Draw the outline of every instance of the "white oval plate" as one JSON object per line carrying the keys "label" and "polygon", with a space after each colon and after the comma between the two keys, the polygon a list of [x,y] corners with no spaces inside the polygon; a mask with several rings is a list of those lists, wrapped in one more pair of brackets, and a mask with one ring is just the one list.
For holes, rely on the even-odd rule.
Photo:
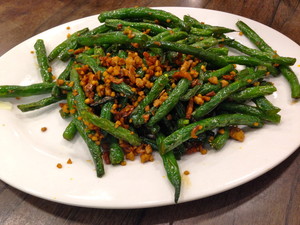
{"label": "white oval plate", "polygon": [[[34,112],[22,113],[16,108],[16,104],[22,102],[30,102],[44,96],[23,98],[19,100],[11,99],[0,99],[0,101],[9,101],[13,103],[12,110],[0,109],[0,178],[8,184],[22,191],[41,198],[61,203],[79,206],[101,208],[134,208],[159,206],[173,204],[174,194],[173,189],[167,179],[159,156],[155,154],[155,162],[142,164],[137,160],[130,162],[125,166],[106,166],[106,174],[102,179],[97,178],[92,161],[85,143],[79,137],[70,143],[62,138],[62,133],[68,122],[60,118],[57,105],[48,107]],[[186,170],[190,171],[190,176],[183,175],[182,190],[179,203],[202,198],[233,188],[257,177],[277,165],[289,156],[298,148],[300,141],[300,103],[296,103],[291,99],[289,86],[282,77],[272,79],[279,91],[267,97],[281,109],[282,122],[278,125],[265,125],[262,129],[252,130],[246,133],[246,138],[243,144],[230,140],[220,152],[210,151],[207,155],[195,154],[186,156],[178,163],[182,172]],[[86,27],[93,28],[99,25],[96,15],[64,24],[44,32],[25,41],[9,51],[0,58],[0,84],[29,84],[41,81],[38,70],[35,55],[29,52],[33,50],[33,46],[37,38],[44,39],[48,52],[65,38],[68,33]],[[236,29],[235,24],[238,20],[243,20],[261,35],[261,37],[283,56],[295,57],[299,60],[293,68],[298,76],[300,71],[299,63],[300,55],[300,47],[284,35],[260,23],[239,16],[217,11],[192,8],[167,7],[162,9],[173,13],[182,18],[186,13],[209,24],[230,27]],[[247,45],[252,46],[245,37],[240,35],[236,32],[229,35]],[[62,63],[56,62],[53,66],[55,74],[59,74],[63,67]],[[41,132],[41,127],[48,127],[47,132]],[[63,165],[62,169],[56,168],[57,162]],[[73,164],[66,163],[69,158],[73,160]],[[68,25],[71,29],[67,30]]]}

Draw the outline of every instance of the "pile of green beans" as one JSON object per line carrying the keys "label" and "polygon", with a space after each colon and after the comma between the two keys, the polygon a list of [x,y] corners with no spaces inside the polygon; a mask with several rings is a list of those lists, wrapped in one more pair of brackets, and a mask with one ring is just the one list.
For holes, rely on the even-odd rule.
{"label": "pile of green beans", "polygon": [[[265,97],[277,91],[276,87],[266,80],[282,74],[291,87],[291,98],[300,98],[300,85],[297,77],[290,67],[296,62],[295,58],[279,56],[258,34],[242,21],[236,23],[237,27],[257,48],[250,48],[226,36],[229,32],[238,32],[229,28],[204,24],[187,15],[182,19],[166,11],[143,7],[125,8],[101,13],[98,18],[101,25],[91,30],[86,28],[76,32],[47,54],[43,39],[37,40],[34,46],[40,71],[42,82],[26,86],[10,85],[0,85],[0,98],[21,97],[45,94],[50,95],[38,101],[16,106],[23,112],[32,111],[63,100],[71,113],[61,111],[61,116],[70,121],[62,136],[70,142],[78,132],[87,145],[95,164],[97,177],[105,175],[103,157],[105,150],[90,137],[95,131],[90,129],[88,123],[98,128],[103,136],[102,142],[108,143],[109,158],[112,165],[118,165],[125,161],[125,152],[120,143],[125,142],[132,146],[150,145],[160,155],[168,178],[175,190],[174,200],[177,204],[180,195],[181,185],[181,174],[179,161],[191,148],[200,146],[213,150],[221,150],[231,138],[230,131],[232,127],[245,126],[255,129],[261,128],[266,123],[280,123],[280,110]],[[140,89],[124,78],[108,86],[115,92],[114,96],[102,96],[95,94],[91,104],[86,101],[87,97],[77,69],[87,65],[90,72],[100,77],[98,82],[103,85],[107,85],[104,74],[108,68],[102,64],[100,58],[108,56],[123,58],[125,61],[129,52],[135,52],[142,58],[144,65],[148,63],[144,56],[145,52],[159,61],[165,68],[160,75],[150,77],[151,86]],[[113,107],[117,103],[119,112],[130,105],[133,110],[124,117],[128,127],[116,126],[117,120],[113,113]],[[54,60],[66,61],[66,68],[54,82],[51,70],[51,66]],[[144,78],[146,71],[142,68],[135,68],[134,73],[135,78]],[[192,77],[192,70],[184,70],[183,65],[191,60],[196,65],[190,66],[197,75]],[[158,105],[153,104],[165,92],[168,97]],[[231,56],[228,48],[233,48],[242,54],[238,56]],[[137,102],[138,96],[134,89],[138,89],[146,95]],[[236,69],[235,64],[245,66],[241,71]],[[186,72],[190,76],[175,76]],[[201,104],[196,99],[203,99]],[[73,51],[80,48],[83,51]],[[222,128],[222,133],[216,132]]]}

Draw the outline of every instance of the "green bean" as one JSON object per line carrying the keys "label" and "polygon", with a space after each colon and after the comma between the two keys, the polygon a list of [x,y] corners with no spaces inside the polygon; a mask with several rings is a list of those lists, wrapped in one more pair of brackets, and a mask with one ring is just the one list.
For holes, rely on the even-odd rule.
{"label": "green bean", "polygon": [[95,164],[96,169],[97,177],[101,177],[104,175],[105,171],[104,172],[104,167],[102,159],[102,154],[99,146],[92,140],[88,137],[89,132],[86,132],[86,128],[82,122],[80,120],[76,119],[74,120],[76,127],[76,128],[79,133],[87,145],[90,152],[92,156],[93,160]]}
{"label": "green bean", "polygon": [[159,150],[163,154],[167,153],[181,144],[186,141],[192,138],[192,132],[193,130],[196,136],[206,131],[214,129],[220,127],[225,127],[231,125],[247,125],[253,127],[261,127],[262,125],[261,120],[257,117],[248,115],[238,114],[224,114],[204,119],[190,124],[184,127],[177,130],[168,136],[162,141],[162,145]]}
{"label": "green bean", "polygon": [[234,66],[233,64],[230,64],[226,65],[226,66],[212,72],[210,72],[206,74],[205,74],[204,79],[206,82],[209,78],[213,77],[215,77],[219,78],[228,73],[234,70]]}
{"label": "green bean", "polygon": [[144,108],[155,100],[159,95],[166,85],[168,83],[169,79],[167,74],[163,74],[165,75],[160,76],[154,83],[150,91],[146,96],[138,105],[131,114],[131,116],[133,123],[135,126],[139,126],[145,123],[145,121],[143,117],[142,117],[145,111]]}
{"label": "green bean", "polygon": [[100,116],[100,117],[105,118],[109,120],[111,120],[113,116],[111,112],[112,107],[114,103],[112,102],[114,101],[109,101],[104,104],[103,105],[101,109]]}
{"label": "green bean", "polygon": [[[173,65],[177,64],[176,63],[176,60],[181,57],[180,54],[180,53],[173,51],[168,51],[163,54],[164,50],[163,52],[163,49],[159,48],[156,49],[160,51],[160,55],[161,55],[165,56],[169,63]],[[151,49],[153,49],[152,47]]]}
{"label": "green bean", "polygon": [[149,41],[147,44],[148,47],[154,47],[161,48],[165,50],[167,50],[184,53],[184,54],[188,54],[193,55],[198,58],[218,67],[223,67],[229,64],[224,58],[206,50],[198,48],[184,44],[175,43],[171,42],[159,41],[161,42],[155,42]]}
{"label": "green bean", "polygon": [[73,119],[73,123],[75,124],[76,128],[76,129],[85,142],[89,150],[95,165],[97,177],[101,177],[105,174],[103,162],[102,158],[102,154],[100,148],[89,136],[92,132],[93,131],[88,130],[86,126],[82,120],[78,120],[78,116],[82,115],[80,110],[81,106],[79,105],[77,100],[76,100],[74,95],[70,92],[67,95],[67,99],[68,105],[70,110],[75,109],[76,109],[75,113],[73,115],[72,113]]}
{"label": "green bean", "polygon": [[42,39],[38,39],[35,43],[34,46],[36,53],[38,63],[40,71],[40,72],[43,82],[47,82],[51,83],[53,81],[52,77],[53,77],[47,56],[45,45],[43,40]]}
{"label": "green bean", "polygon": [[265,96],[263,96],[256,98],[252,99],[252,100],[260,110],[261,110],[267,114],[274,114],[278,113],[281,109],[273,105]]}
{"label": "green bean", "polygon": [[179,31],[175,32],[170,32],[170,34],[165,36],[161,38],[161,41],[164,41],[175,42],[179,40],[181,40],[187,37],[188,35],[188,33],[183,31]]}
{"label": "green bean", "polygon": [[218,108],[222,110],[223,110],[234,113],[241,113],[250,115],[255,116],[261,119],[261,120],[268,121],[274,123],[279,123],[281,119],[281,116],[277,114],[267,114],[262,111],[256,107],[244,104],[235,103],[231,102],[224,102],[220,104]]}
{"label": "green bean", "polygon": [[70,115],[71,117],[70,112],[67,112],[65,111],[61,108],[59,111],[61,118],[65,119],[70,117]]}
{"label": "green bean", "polygon": [[[85,101],[85,95],[80,85],[80,81],[79,78],[78,73],[74,67],[71,72],[71,81],[75,82],[73,87],[75,91],[76,89],[77,95],[74,97],[76,101],[76,107],[79,112],[78,114],[88,121],[98,126],[102,129],[108,133],[121,139],[125,137],[122,136],[126,135],[126,141],[127,141],[131,144],[136,144],[138,139],[139,138],[133,135],[132,136],[136,138],[131,140],[129,136],[128,138],[128,132],[130,136],[130,131],[126,130],[124,128],[120,127],[116,129],[114,128],[115,124],[108,119],[95,116],[94,117],[92,113],[89,113],[84,110],[88,110],[89,107],[85,104],[84,99]],[[108,116],[103,112],[102,112],[102,116]],[[126,131],[125,133],[123,129]]]}
{"label": "green bean", "polygon": [[206,51],[211,52],[220,56],[227,56],[229,52],[229,49],[225,47],[209,47],[211,48],[207,48]]}
{"label": "green bean", "polygon": [[112,29],[104,24],[102,25],[101,25],[97,27],[96,27],[93,29],[87,32],[86,35],[94,35],[98,34],[105,33],[111,30]]}
{"label": "green bean", "polygon": [[105,70],[106,72],[106,68],[102,67],[99,65],[94,57],[83,53],[76,55],[76,61],[81,63],[85,65],[87,65],[91,68],[94,73],[100,72],[99,71],[103,73]]}
{"label": "green bean", "polygon": [[183,19],[187,26],[192,27],[197,27],[198,24],[198,28],[202,29],[205,27],[202,27],[202,23],[201,23],[196,19],[193,17],[189,15],[185,15],[184,14]]}
{"label": "green bean", "polygon": [[[128,85],[122,82],[123,83],[117,84],[113,84],[111,85],[112,89],[113,89],[124,94],[126,96],[132,96],[134,93]],[[83,56],[85,57],[80,57],[80,62],[87,63],[89,63],[96,71],[98,67],[95,61],[92,57],[85,55]],[[73,70],[73,73],[76,75],[72,77],[78,80],[77,81],[76,83],[79,83],[79,81],[76,74],[77,73],[76,70]],[[81,95],[84,96],[84,93]],[[103,69],[99,67],[101,69],[101,70]],[[83,96],[82,98],[84,98]]]}
{"label": "green bean", "polygon": [[215,149],[215,150],[219,150],[223,148],[230,136],[229,127],[226,127],[219,129],[219,131],[212,141],[210,143],[211,147]]}
{"label": "green bean", "polygon": [[85,36],[78,37],[78,43],[82,45],[87,46],[93,47],[95,45],[113,44],[115,43],[129,45],[133,43],[137,43],[143,45],[144,45],[147,40],[148,40],[148,36],[146,34],[133,32],[132,36],[130,36],[123,32],[119,31],[114,31],[116,32],[112,32],[95,35]]}
{"label": "green bean", "polygon": [[250,74],[255,72],[255,68],[251,67],[247,67],[241,70],[236,73],[236,79],[238,79],[246,76]]}
{"label": "green bean", "polygon": [[237,26],[247,38],[249,38],[251,42],[255,44],[261,51],[266,52],[273,54],[275,54],[275,53],[271,47],[253,30],[246,24],[242,21],[238,21],[236,24]]}
{"label": "green bean", "polygon": [[203,84],[197,93],[198,94],[205,95],[211,92],[215,92],[215,93],[219,91],[222,87],[222,85],[219,81],[218,84],[214,84],[208,83]]}
{"label": "green bean", "polygon": [[76,93],[75,97],[74,97],[76,102],[77,110],[80,112],[84,110],[88,110],[89,107],[85,103],[85,101],[86,97],[84,92],[80,84],[80,80],[79,75],[76,69],[80,65],[74,65],[71,70],[70,75],[70,79],[73,83],[74,81],[73,90],[72,92]]}
{"label": "green bean", "polygon": [[184,30],[188,30],[184,22],[176,16],[172,14],[162,10],[153,9],[145,7],[136,7],[134,8],[123,8],[111,11],[103,12],[100,14],[98,18],[100,22],[105,22],[106,19],[135,19],[137,18],[141,20],[143,19],[159,21],[159,23],[165,26],[169,27],[174,28],[178,27]]}
{"label": "green bean", "polygon": [[202,84],[197,84],[199,85],[196,85],[192,88],[188,90],[185,94],[180,97],[180,100],[183,101],[187,101],[192,97],[196,95],[201,88],[202,86]]}
{"label": "green bean", "polygon": [[86,131],[86,128],[82,122],[82,121],[81,121],[77,119],[74,120],[76,127],[76,128],[79,133],[87,145],[90,152],[92,156],[93,160],[95,164],[96,169],[97,177],[101,177],[104,175],[105,171],[104,172],[104,167],[102,159],[102,154],[99,146],[92,140],[88,137],[89,132]]}
{"label": "green bean", "polygon": [[94,48],[94,54],[92,55],[99,56],[105,56],[106,54],[103,48],[104,47],[96,46]]}
{"label": "green bean", "polygon": [[188,15],[184,15],[183,19],[187,26],[194,27],[201,29],[208,29],[213,31],[213,33],[218,34],[228,33],[231,32],[236,31],[234,30],[229,28],[217,26],[207,25],[209,24],[200,23],[199,21],[192,17]]}
{"label": "green bean", "polygon": [[[190,45],[194,44],[194,43],[202,41],[210,37],[201,37],[196,35],[188,34],[190,35],[186,38],[181,40],[178,40],[177,43],[181,44],[185,44]],[[162,40],[160,39],[156,40],[158,41]]]}
{"label": "green bean", "polygon": [[75,136],[77,132],[76,124],[74,123],[77,123],[73,121],[76,119],[72,119],[71,121],[66,128],[63,133],[63,138],[69,141],[71,141]]}
{"label": "green bean", "polygon": [[[126,51],[122,50],[119,50],[117,56],[118,54],[118,57],[125,59],[126,59],[128,55]],[[140,69],[142,69],[141,67]]]}
{"label": "green bean", "polygon": [[[70,73],[72,66],[74,62],[74,60],[70,60],[68,64],[61,74],[58,76],[57,80],[65,80],[69,79],[70,75]],[[62,95],[61,90],[61,86],[56,85],[52,88],[51,93],[51,95],[55,97],[58,97]]]}
{"label": "green bean", "polygon": [[131,27],[138,30],[143,32],[148,31],[150,35],[156,35],[167,30],[166,28],[157,24],[153,24],[141,22],[131,22],[123,20],[115,19],[106,19],[105,21],[105,25],[109,27],[112,27],[118,30],[120,30],[125,27]]}
{"label": "green bean", "polygon": [[[69,85],[71,84],[66,84],[68,83],[60,85],[57,86],[57,87],[62,90],[69,91],[73,90],[71,89],[73,88]],[[56,96],[58,97],[62,95],[64,94],[62,93],[61,93]],[[53,94],[53,89],[51,92],[52,96]],[[54,97],[56,97],[55,95]]]}
{"label": "green bean", "polygon": [[69,79],[70,75],[70,73],[72,66],[74,62],[74,60],[70,60],[67,65],[63,71],[58,77],[58,79],[66,80]]}
{"label": "green bean", "polygon": [[[111,121],[113,117],[113,116],[111,112],[112,107],[114,103],[111,101],[107,101],[109,102],[104,103],[101,109],[100,116],[102,118],[103,118],[107,119]],[[102,134],[105,136],[107,136],[107,132],[106,131],[102,131]]]}
{"label": "green bean", "polygon": [[[105,52],[111,54],[113,56],[117,56],[120,49],[122,45],[116,42],[117,43],[111,44],[104,44],[100,45],[104,48],[105,48]],[[128,45],[129,46],[126,45],[126,46],[129,50],[132,47]],[[137,51],[135,50],[134,50],[132,51]],[[125,48],[125,45],[123,45],[124,46]],[[96,44],[95,46],[97,46]]]}
{"label": "green bean", "polygon": [[[175,189],[174,199],[175,203],[177,203],[180,195],[181,185],[181,177],[179,167],[176,159],[174,155],[173,151],[169,151],[168,153],[164,154],[160,153],[161,158],[162,158],[165,170],[167,174],[168,179]],[[161,148],[160,146],[164,143],[162,143],[164,139],[164,135],[160,133],[157,137],[157,145],[160,150]]]}
{"label": "green bean", "polygon": [[72,40],[69,41],[71,42],[69,42],[67,47],[61,51],[59,55],[58,54],[58,59],[59,59],[64,62],[68,61],[70,59],[74,52],[74,48],[75,50],[78,46],[78,43],[76,39]]}
{"label": "green bean", "polygon": [[249,87],[239,92],[234,93],[231,95],[230,95],[229,99],[238,102],[243,102],[247,100],[251,100],[251,99],[263,96],[272,94],[273,92],[277,91],[276,87],[272,85],[268,85],[266,86],[261,86]]}
{"label": "green bean", "polygon": [[291,97],[296,99],[300,98],[300,86],[299,81],[295,73],[287,66],[281,65],[279,68],[282,74],[288,82],[290,86],[291,90]]}
{"label": "green bean", "polygon": [[135,95],[135,94],[132,90],[132,88],[128,85],[125,83],[123,82],[119,84],[112,83],[111,86],[111,88],[115,91],[119,92],[124,94],[124,96],[129,97],[131,97]]}
{"label": "green bean", "polygon": [[148,138],[143,136],[141,136],[142,142],[146,144],[149,144],[152,148],[154,151],[158,151],[158,147],[156,142],[156,138],[155,140],[153,139]]}
{"label": "green bean", "polygon": [[67,39],[62,42],[58,45],[49,53],[48,58],[49,62],[53,61],[56,58],[60,55],[63,50],[67,51],[73,48],[73,45],[71,48],[71,42],[79,36],[89,31],[88,27],[78,31],[74,33]]}
{"label": "green bean", "polygon": [[199,48],[207,48],[217,45],[219,42],[219,40],[213,37],[209,37],[207,38],[206,38],[200,41],[196,42],[192,44],[191,45],[191,46]]}
{"label": "green bean", "polygon": [[155,115],[151,117],[147,124],[148,126],[152,126],[155,124],[168,114],[176,105],[180,98],[187,90],[191,82],[192,81],[190,81],[186,79],[181,79],[178,83],[177,85],[172,91],[169,96],[162,104],[158,109],[155,114]]}
{"label": "green bean", "polygon": [[262,61],[254,57],[248,56],[223,56],[223,59],[229,64],[235,64],[244,65],[252,67],[257,66],[265,66],[271,74],[275,76],[279,74],[279,72],[272,64],[268,62]]}
{"label": "green bean", "polygon": [[112,165],[116,165],[121,163],[124,159],[124,154],[123,150],[120,146],[117,139],[115,138],[110,138],[109,141],[110,145],[109,152],[109,158]]}
{"label": "green bean", "polygon": [[218,91],[216,95],[211,98],[210,101],[206,102],[201,106],[196,109],[192,114],[192,116],[196,119],[198,119],[204,116],[208,113],[212,111],[216,106],[227,98],[232,94],[242,88],[248,85],[258,79],[263,77],[265,73],[264,71],[257,71],[253,74],[251,74],[243,78],[232,83]]}
{"label": "green bean", "polygon": [[4,85],[0,86],[0,98],[17,97],[25,97],[29,96],[45,94],[50,93],[55,84],[53,83],[48,83],[45,82],[41,83],[37,83],[29,85],[24,86],[18,85]]}
{"label": "green bean", "polygon": [[131,144],[131,145],[138,146],[141,144],[141,140],[138,136],[137,134],[133,133],[129,130],[119,126],[120,127],[115,127],[115,123],[112,122],[107,119],[99,117],[94,114],[87,111],[83,111],[82,113],[82,117],[87,121],[97,126],[108,133],[117,138],[125,141]]}
{"label": "green bean", "polygon": [[269,53],[260,51],[260,50],[250,48],[244,45],[239,42],[232,40],[231,41],[225,42],[228,46],[238,50],[241,52],[250,56],[256,57],[258,59],[263,61],[267,61],[275,64],[290,65],[295,65],[293,64],[297,61],[296,60],[295,58],[287,57],[282,57],[276,56],[275,52]]}
{"label": "green bean", "polygon": [[181,118],[182,119],[178,119],[177,122],[177,127],[180,128],[181,128],[189,124],[190,122],[190,120],[189,119]]}
{"label": "green bean", "polygon": [[36,110],[50,105],[58,102],[64,99],[64,96],[59,98],[51,96],[52,97],[47,97],[38,101],[30,103],[18,105],[17,106],[22,112],[26,112]]}
{"label": "green bean", "polygon": [[173,28],[175,29],[167,30],[156,35],[152,37],[151,38],[152,41],[158,41],[162,40],[162,39],[167,37],[177,32],[182,31],[178,28]]}
{"label": "green bean", "polygon": [[213,33],[214,32],[210,29],[205,29],[193,27],[191,27],[190,32],[192,34],[199,36],[211,36]]}
{"label": "green bean", "polygon": [[[95,52],[94,48],[95,50],[95,47],[92,48],[87,48],[83,49],[82,53],[87,55],[94,56],[95,56],[94,52]],[[71,52],[73,53],[71,54],[75,56],[76,55],[75,52]]]}
{"label": "green bean", "polygon": [[[99,71],[103,73],[105,70],[106,72],[106,68],[102,67],[97,63],[96,59],[91,56],[84,54],[79,54],[76,58],[77,61],[83,64],[85,64],[89,66],[93,71],[95,73],[97,73]],[[129,97],[134,95],[134,93],[131,88],[131,87],[126,84],[123,82],[119,84],[112,83],[111,86],[111,88],[116,91],[122,93],[126,96]],[[104,77],[102,75],[101,79],[103,80]]]}
{"label": "green bean", "polygon": [[[238,21],[236,25],[238,26],[241,31],[245,34],[245,36],[249,38],[251,42],[255,44],[258,48],[265,52],[272,54],[274,54],[274,58],[278,58],[279,57],[272,48],[272,47],[267,44],[255,31],[251,29],[248,25],[241,21]],[[280,70],[287,81],[290,85],[291,89],[291,94],[292,98],[300,98],[300,86],[299,81],[297,77],[294,73],[289,67],[285,65],[280,65]]]}

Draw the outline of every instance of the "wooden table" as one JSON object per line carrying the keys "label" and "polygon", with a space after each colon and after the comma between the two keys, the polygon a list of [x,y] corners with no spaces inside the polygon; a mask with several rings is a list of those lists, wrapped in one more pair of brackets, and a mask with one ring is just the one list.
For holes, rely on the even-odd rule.
{"label": "wooden table", "polygon": [[[146,209],[116,210],[83,208],[64,205],[40,199],[19,191],[0,181],[0,224],[89,224],[211,224],[216,225],[221,224],[254,225],[300,225],[300,148],[295,153],[275,168],[255,180],[223,193],[203,199],[177,205]],[[57,25],[83,17],[100,13],[102,11],[123,7],[140,6],[180,6],[213,9],[241,15],[255,20],[267,25],[281,32],[300,45],[300,5],[298,0],[268,0],[262,1],[250,0],[246,1],[196,0],[166,0],[162,1],[154,0],[132,1],[128,0],[118,1],[113,0],[103,1],[55,0],[51,1],[33,0],[18,0],[8,1],[0,0],[0,56],[19,43],[34,35]]]}

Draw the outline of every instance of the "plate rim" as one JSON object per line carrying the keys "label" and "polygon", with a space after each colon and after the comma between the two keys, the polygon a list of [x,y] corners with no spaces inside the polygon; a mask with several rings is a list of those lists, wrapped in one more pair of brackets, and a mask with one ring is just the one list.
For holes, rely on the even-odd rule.
{"label": "plate rim", "polygon": [[[161,204],[157,203],[154,205],[149,204],[149,205],[140,204],[133,207],[132,206],[126,207],[121,207],[119,208],[116,206],[111,207],[103,206],[98,207],[66,202],[54,199],[48,198],[42,195],[37,194],[33,191],[28,190],[24,190],[15,187],[15,185],[1,177],[0,179],[9,185],[17,189],[34,196],[62,204],[92,208],[108,208],[115,209],[138,208],[143,208],[156,207],[169,205],[174,203],[166,204],[166,202],[161,202]],[[215,191],[214,193],[202,196],[200,198],[196,196],[184,202],[194,201],[195,200],[200,199],[217,194],[224,192],[246,183],[262,175],[271,170],[287,159],[291,155],[300,147],[298,143],[298,147],[291,151],[290,154],[285,155],[285,157],[281,159],[272,166],[268,168],[253,176],[249,176],[248,179],[244,179],[244,181],[228,187],[220,191]],[[163,10],[172,9],[181,9],[183,8],[189,10],[189,9],[196,10],[212,11],[218,13],[223,13],[229,16],[236,16],[244,19],[249,20],[269,28],[285,36],[289,41],[294,42],[297,46],[298,44],[288,37],[273,28],[252,19],[235,14],[230,13],[216,10],[200,8],[192,7],[183,7],[171,6],[169,7],[152,7],[150,8],[165,9]],[[1,56],[0,59],[13,49],[18,47],[30,39],[33,39],[45,33],[55,29],[58,27],[78,21],[82,20],[86,20],[88,18],[95,17],[100,14],[96,14],[71,21],[64,23],[54,27],[48,29],[38,34],[31,37],[20,43]]]}

